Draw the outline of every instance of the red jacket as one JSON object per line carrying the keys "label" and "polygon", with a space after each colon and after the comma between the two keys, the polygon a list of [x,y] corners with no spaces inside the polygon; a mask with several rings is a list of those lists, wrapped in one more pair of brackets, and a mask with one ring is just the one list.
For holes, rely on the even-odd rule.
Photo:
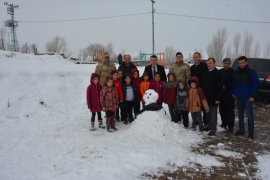
{"label": "red jacket", "polygon": [[116,80],[114,80],[114,85],[116,89],[119,100],[119,101],[123,101],[124,97],[123,94],[121,81],[118,79]]}
{"label": "red jacket", "polygon": [[159,81],[152,80],[150,83],[149,89],[153,89],[154,90],[158,93],[159,97],[156,103],[158,104],[162,104],[164,100],[165,94],[165,82],[161,80]]}
{"label": "red jacket", "polygon": [[98,75],[94,73],[92,73],[91,77],[90,84],[87,89],[87,93],[86,95],[88,108],[89,108],[91,112],[100,112],[102,110],[101,106],[100,97],[100,93],[102,88],[100,84],[99,83],[97,84],[94,83],[93,80],[96,77],[98,77]]}
{"label": "red jacket", "polygon": [[164,102],[169,105],[172,105],[176,103],[177,91],[178,90],[174,87],[170,87],[166,88],[166,93]]}
{"label": "red jacket", "polygon": [[[141,96],[139,92],[140,92],[140,87],[141,79],[139,77],[139,71],[137,69],[133,69],[132,72],[132,81],[135,86],[137,90],[139,99],[141,99]],[[133,76],[134,72],[138,72],[138,78],[135,79]]]}

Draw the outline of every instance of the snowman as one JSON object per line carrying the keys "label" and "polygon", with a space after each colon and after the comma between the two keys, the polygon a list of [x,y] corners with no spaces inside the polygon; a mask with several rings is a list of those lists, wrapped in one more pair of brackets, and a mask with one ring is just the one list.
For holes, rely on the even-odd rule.
{"label": "snowman", "polygon": [[152,89],[148,89],[150,90],[147,90],[143,96],[143,98],[145,102],[145,107],[138,113],[140,114],[145,111],[157,111],[161,109],[162,109],[162,105],[156,103],[157,99],[158,101],[159,96],[157,92]]}

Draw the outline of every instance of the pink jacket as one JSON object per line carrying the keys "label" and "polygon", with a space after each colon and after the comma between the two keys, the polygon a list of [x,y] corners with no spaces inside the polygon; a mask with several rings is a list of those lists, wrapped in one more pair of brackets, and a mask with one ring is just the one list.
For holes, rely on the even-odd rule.
{"label": "pink jacket", "polygon": [[100,112],[102,110],[101,105],[100,98],[100,93],[102,88],[100,84],[95,84],[93,81],[94,78],[97,77],[98,77],[98,75],[94,73],[92,73],[90,83],[90,85],[88,86],[86,95],[88,108],[89,108],[91,112]]}

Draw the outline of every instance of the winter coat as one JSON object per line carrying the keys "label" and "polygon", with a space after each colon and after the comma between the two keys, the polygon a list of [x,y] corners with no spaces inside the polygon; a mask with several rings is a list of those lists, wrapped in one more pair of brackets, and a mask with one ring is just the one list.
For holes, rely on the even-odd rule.
{"label": "winter coat", "polygon": [[131,86],[133,90],[134,99],[133,102],[134,102],[133,105],[137,102],[139,102],[138,93],[138,92],[135,85],[132,83],[128,85],[127,84],[123,84],[122,86],[123,96],[124,94],[124,99],[122,103],[121,102],[121,107],[125,108],[126,106],[126,94],[127,90],[126,92],[128,86]]}
{"label": "winter coat", "polygon": [[201,85],[201,87],[203,82],[202,81],[204,73],[208,71],[208,69],[207,64],[206,64],[202,62],[201,62],[197,65],[195,64],[190,67],[191,73],[191,77],[195,76],[198,77],[199,81]]}
{"label": "winter coat", "polygon": [[[139,92],[141,80],[139,77],[139,71],[137,69],[133,69],[131,72],[132,79],[131,77],[133,83],[136,87],[136,88],[138,91],[137,90],[138,94],[139,95],[140,95]],[[138,72],[138,78],[135,79],[134,77],[134,73],[137,72]]]}
{"label": "winter coat", "polygon": [[115,68],[114,64],[110,64],[102,63],[103,64],[98,64],[96,67],[95,73],[99,75],[100,79],[100,84],[103,86],[105,83],[107,79],[111,74],[112,71],[116,70],[116,66]]}
{"label": "winter coat", "polygon": [[98,75],[94,73],[92,73],[91,77],[90,84],[87,89],[87,93],[86,98],[87,96],[87,102],[88,108],[89,108],[91,112],[100,112],[102,110],[101,105],[100,99],[99,96],[100,98],[100,93],[102,88],[100,84],[96,84],[93,82],[94,76]]}
{"label": "winter coat", "polygon": [[165,86],[165,92],[166,90],[164,102],[165,103],[169,105],[174,105],[176,103],[177,89],[177,85],[176,81],[170,82],[172,81],[168,81]]}
{"label": "winter coat", "polygon": [[123,101],[124,97],[122,90],[122,84],[120,80],[118,79],[116,80],[114,80],[114,85],[116,89],[119,100],[119,101]]}
{"label": "winter coat", "polygon": [[244,69],[239,68],[239,67],[236,69],[235,78],[233,85],[233,93],[236,97],[240,98],[247,99],[251,97],[255,97],[258,85],[259,85],[259,81],[258,77],[257,72],[249,68],[248,64]]}
{"label": "winter coat", "polygon": [[203,76],[203,82],[202,86],[201,86],[205,94],[205,96],[209,105],[212,106],[217,106],[216,101],[221,101],[222,87],[222,79],[220,71],[216,68],[215,68],[211,71],[207,71]]}
{"label": "winter coat", "polygon": [[110,87],[106,86],[104,86],[101,91],[100,96],[101,105],[105,112],[108,111],[114,111],[118,108],[119,102],[119,100],[115,86]]}
{"label": "winter coat", "polygon": [[126,75],[127,74],[132,74],[132,70],[134,69],[138,69],[137,68],[132,62],[128,67],[125,63],[124,61],[122,64],[122,65],[119,66],[118,70],[124,71],[123,72],[123,79]]}
{"label": "winter coat", "polygon": [[230,68],[227,70],[225,70],[224,68],[220,70],[222,79],[222,91],[221,100],[223,100],[229,97],[232,97],[232,90],[234,89],[232,89],[235,73],[235,71],[231,68]]}
{"label": "winter coat", "polygon": [[164,100],[165,94],[165,82],[162,80],[158,81],[152,80],[150,83],[149,89],[153,89],[154,90],[158,93],[159,97],[156,103],[158,104],[162,104]]}
{"label": "winter coat", "polygon": [[140,89],[141,101],[144,102],[143,97],[143,96],[148,89],[149,89],[150,83],[149,81],[142,81],[140,85]]}
{"label": "winter coat", "polygon": [[187,109],[186,105],[187,103],[186,104],[187,96],[187,90],[185,89],[179,89],[178,87],[177,93],[177,97],[176,99],[177,101],[176,105],[177,103],[177,107],[179,110],[183,110],[186,111]]}
{"label": "winter coat", "polygon": [[190,79],[191,75],[190,70],[190,66],[187,64],[183,62],[179,63],[180,62],[175,62],[170,66],[169,73],[174,73],[176,77],[176,80],[177,82],[180,81],[180,80],[185,82],[186,84],[189,79]]}
{"label": "winter coat", "polygon": [[[164,66],[160,65],[157,65],[157,72],[159,72],[161,76],[161,81],[162,79],[165,83],[167,80],[166,74]],[[152,69],[152,65],[149,65],[145,67],[145,71],[143,72],[147,72],[149,76],[149,80],[150,82],[153,78],[154,80]]]}
{"label": "winter coat", "polygon": [[199,81],[197,77],[192,77],[189,82],[193,81],[197,83],[197,88],[194,88],[194,89],[190,87],[187,92],[186,107],[189,112],[201,112],[202,108],[203,107],[208,113],[209,109],[209,106],[206,99],[203,91],[200,87]]}

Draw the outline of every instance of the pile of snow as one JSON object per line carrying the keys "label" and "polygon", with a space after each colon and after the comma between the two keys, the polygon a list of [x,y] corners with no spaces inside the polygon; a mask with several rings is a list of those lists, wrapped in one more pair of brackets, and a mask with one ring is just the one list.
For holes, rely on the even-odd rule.
{"label": "pile of snow", "polygon": [[169,117],[165,114],[163,109],[157,112],[144,112],[130,125],[117,124],[119,131],[115,133],[108,133],[101,128],[94,132],[89,131],[91,115],[86,105],[86,89],[89,84],[90,75],[94,70],[96,65],[77,65],[63,59],[59,56],[39,56],[16,54],[0,51],[0,136],[0,179],[25,179],[30,180],[65,179],[139,179],[144,172],[153,172],[160,168],[166,168],[167,164],[185,165],[191,162],[199,163],[205,166],[218,166],[223,164],[212,157],[189,152],[191,146],[202,141],[201,136],[192,131],[184,129],[182,125],[172,123]]}
{"label": "pile of snow", "polygon": [[258,167],[260,171],[260,173],[259,174],[262,179],[266,180],[270,179],[270,174],[269,170],[270,164],[269,158],[270,160],[270,154],[268,154],[259,156],[256,157],[258,161]]}

